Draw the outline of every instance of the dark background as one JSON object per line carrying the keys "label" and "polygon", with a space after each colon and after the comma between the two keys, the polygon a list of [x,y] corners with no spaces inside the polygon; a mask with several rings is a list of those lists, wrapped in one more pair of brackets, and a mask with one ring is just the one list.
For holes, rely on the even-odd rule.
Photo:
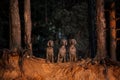
{"label": "dark background", "polygon": [[[96,39],[95,26],[96,28],[95,22],[95,18],[91,17],[91,15],[95,16],[95,5],[94,0],[93,1],[93,3],[90,2],[90,0],[31,0],[31,10],[32,28],[32,37],[33,49],[34,55],[39,57],[43,57],[45,55],[40,55],[45,52],[46,43],[49,39],[53,39],[56,43],[62,38],[67,38],[65,39],[74,38],[76,39],[78,44],[77,45],[78,56],[82,56],[84,57],[89,54],[87,54],[88,52],[91,57],[94,57],[96,52]],[[9,48],[9,0],[0,0],[0,49],[7,48]],[[105,14],[106,22],[107,30],[106,28],[107,35],[107,39],[106,37],[108,55],[109,57],[109,41],[110,37],[109,32],[109,12],[110,2],[113,0],[105,0]],[[25,0],[19,0],[19,10],[21,21],[22,39],[23,39],[24,31],[23,33],[24,29],[23,8],[24,6],[23,1]],[[119,18],[120,16],[120,1],[118,0],[116,0],[116,18]],[[120,45],[120,41],[117,41],[117,52],[118,60],[120,60],[119,56],[120,56],[119,51]],[[120,20],[118,20],[116,25],[117,28],[120,28]],[[120,37],[120,31],[117,31],[117,37]],[[94,21],[93,22],[93,23],[90,22]],[[57,45],[56,48],[57,50]],[[92,7],[91,5],[92,3]],[[23,44],[23,40],[22,41]]]}

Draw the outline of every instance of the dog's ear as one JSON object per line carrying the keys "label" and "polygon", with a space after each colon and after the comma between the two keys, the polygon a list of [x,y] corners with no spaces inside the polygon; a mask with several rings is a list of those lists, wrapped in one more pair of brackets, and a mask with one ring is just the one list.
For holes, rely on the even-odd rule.
{"label": "dog's ear", "polygon": [[77,43],[78,42],[74,39],[73,38],[73,42],[76,46]]}
{"label": "dog's ear", "polygon": [[67,45],[67,40],[65,40],[65,45]]}
{"label": "dog's ear", "polygon": [[47,45],[48,46],[50,46],[50,42],[48,40]]}
{"label": "dog's ear", "polygon": [[50,47],[51,45],[53,48],[54,44],[54,43],[51,39],[50,43]]}

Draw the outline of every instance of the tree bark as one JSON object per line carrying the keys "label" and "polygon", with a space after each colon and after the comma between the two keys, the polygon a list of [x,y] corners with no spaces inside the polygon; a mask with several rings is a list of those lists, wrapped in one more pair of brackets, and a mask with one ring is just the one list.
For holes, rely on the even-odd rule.
{"label": "tree bark", "polygon": [[96,6],[97,14],[96,12],[97,16],[96,15],[97,19],[97,24],[95,25],[97,25],[96,29],[97,33],[97,52],[96,59],[101,60],[99,59],[104,59],[106,56],[106,51],[107,53],[106,48],[106,27],[104,13],[104,0],[96,0]]}
{"label": "tree bark", "polygon": [[30,0],[24,0],[24,14],[25,28],[25,33],[24,38],[25,46],[26,48],[31,50],[32,52],[32,48],[31,37],[31,29],[32,31],[31,27],[32,29],[31,24],[32,26],[31,21],[31,13],[30,4]]}
{"label": "tree bark", "polygon": [[10,49],[18,47],[16,48],[20,48],[21,46],[21,27],[20,22],[19,11],[18,4],[18,0],[10,0]]}
{"label": "tree bark", "polygon": [[116,15],[115,10],[115,2],[112,2],[110,6],[110,51],[111,59],[115,61],[116,61],[116,20],[115,13]]}

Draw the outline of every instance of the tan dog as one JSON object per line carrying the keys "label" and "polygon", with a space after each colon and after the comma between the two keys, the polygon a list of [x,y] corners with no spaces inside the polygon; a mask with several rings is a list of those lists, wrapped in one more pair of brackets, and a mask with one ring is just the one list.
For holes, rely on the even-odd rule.
{"label": "tan dog", "polygon": [[66,62],[66,50],[67,40],[63,39],[62,39],[60,43],[61,45],[60,49],[59,47],[58,58],[58,62]]}
{"label": "tan dog", "polygon": [[54,44],[53,40],[49,40],[47,44],[46,53],[46,57],[47,63],[49,61],[50,62],[54,62],[54,49],[53,48]]}
{"label": "tan dog", "polygon": [[76,52],[76,46],[75,48],[76,43],[77,43],[75,39],[70,39],[69,44],[70,44],[69,48],[69,52],[70,62],[77,61]]}

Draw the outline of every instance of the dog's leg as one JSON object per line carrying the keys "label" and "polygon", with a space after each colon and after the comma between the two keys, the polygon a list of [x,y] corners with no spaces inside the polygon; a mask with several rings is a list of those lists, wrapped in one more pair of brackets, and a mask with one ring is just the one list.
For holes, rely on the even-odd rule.
{"label": "dog's leg", "polygon": [[75,53],[75,61],[77,61],[77,57]]}
{"label": "dog's leg", "polygon": [[58,52],[58,58],[57,62],[59,63],[60,55]]}
{"label": "dog's leg", "polygon": [[72,58],[70,53],[69,52],[70,62],[72,61],[71,57]]}
{"label": "dog's leg", "polygon": [[66,62],[66,54],[64,57],[64,62]]}
{"label": "dog's leg", "polygon": [[52,55],[52,63],[54,63],[54,55]]}
{"label": "dog's leg", "polygon": [[49,57],[47,52],[46,55],[46,60],[48,63],[48,57]]}

